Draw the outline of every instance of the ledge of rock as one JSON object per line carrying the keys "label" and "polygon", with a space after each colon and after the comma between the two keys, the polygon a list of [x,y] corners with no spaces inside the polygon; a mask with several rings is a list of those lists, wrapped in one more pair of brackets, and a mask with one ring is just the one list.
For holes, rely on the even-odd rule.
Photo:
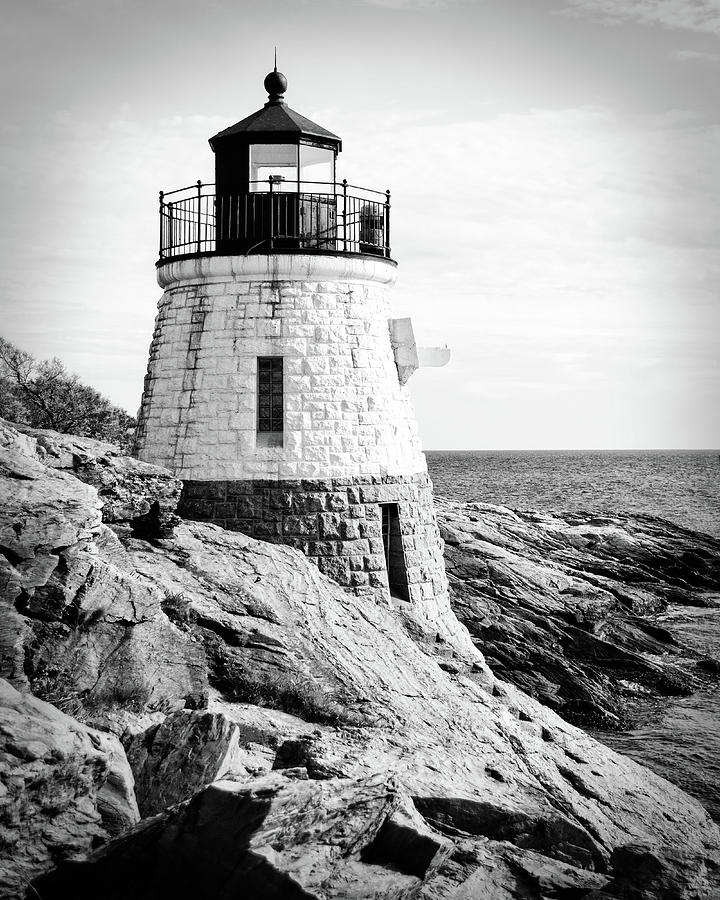
{"label": "ledge of rock", "polygon": [[171,536],[173,527],[181,520],[175,515],[183,484],[165,469],[135,459],[123,454],[115,445],[97,440],[7,423],[0,419],[0,446],[10,439],[8,432],[13,430],[27,438],[26,446],[32,456],[50,468],[71,473],[79,480],[97,489],[101,503],[102,521],[111,524],[128,523],[135,533],[147,538]]}
{"label": "ledge of rock", "polygon": [[43,900],[66,898],[155,898],[161,895],[178,899],[249,897],[325,900],[348,897],[398,898],[415,896],[424,879],[432,875],[451,848],[450,842],[432,834],[420,819],[394,819],[402,798],[392,780],[385,777],[317,782],[292,781],[276,774],[245,784],[219,782],[201,792],[189,804],[175,807],[91,856],[86,862],[64,865],[33,885]]}
{"label": "ledge of rock", "polygon": [[720,541],[649,516],[598,517],[524,512],[478,503],[462,503],[438,501],[440,528],[446,543],[445,554],[453,609],[487,659],[495,675],[510,682],[578,725],[605,728],[625,727],[632,720],[636,707],[652,696],[688,694],[717,678],[717,663],[676,642],[670,633],[647,617],[672,603],[699,606],[720,604]]}

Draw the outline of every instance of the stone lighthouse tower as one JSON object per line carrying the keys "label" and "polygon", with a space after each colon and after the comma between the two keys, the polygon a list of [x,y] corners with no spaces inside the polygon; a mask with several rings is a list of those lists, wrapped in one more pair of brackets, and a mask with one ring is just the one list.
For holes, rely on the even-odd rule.
{"label": "stone lighthouse tower", "polygon": [[301,549],[329,576],[348,588],[376,589],[422,609],[439,601],[447,590],[441,544],[433,510],[432,494],[406,382],[418,364],[441,365],[450,352],[416,348],[409,319],[391,319],[390,294],[397,268],[390,254],[390,195],[336,181],[336,165],[341,139],[285,105],[286,78],[276,70],[264,79],[269,98],[263,108],[209,139],[215,155],[215,183],[161,194],[158,281],[162,288],[138,425],[136,452],[140,459],[168,467],[185,482],[180,514]]}

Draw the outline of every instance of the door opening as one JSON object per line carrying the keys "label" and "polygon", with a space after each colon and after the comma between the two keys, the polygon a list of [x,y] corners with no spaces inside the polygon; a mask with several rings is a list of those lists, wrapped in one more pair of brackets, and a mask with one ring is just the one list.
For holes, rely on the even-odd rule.
{"label": "door opening", "polygon": [[383,547],[390,591],[391,595],[407,601],[409,597],[405,557],[402,544],[398,508],[397,503],[381,504]]}

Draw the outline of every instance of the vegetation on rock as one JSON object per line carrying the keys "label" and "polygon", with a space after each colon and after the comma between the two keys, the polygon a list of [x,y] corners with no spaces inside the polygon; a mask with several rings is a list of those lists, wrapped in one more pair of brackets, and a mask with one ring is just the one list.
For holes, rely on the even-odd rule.
{"label": "vegetation on rock", "polygon": [[39,360],[0,336],[0,417],[23,425],[107,441],[129,451],[136,420],[90,386],[83,384],[77,375],[68,373],[61,361],[56,357],[49,360]]}

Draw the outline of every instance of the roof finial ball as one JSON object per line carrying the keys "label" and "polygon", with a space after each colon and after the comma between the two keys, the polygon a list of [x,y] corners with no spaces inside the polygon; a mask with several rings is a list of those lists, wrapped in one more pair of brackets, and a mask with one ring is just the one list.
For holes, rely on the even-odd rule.
{"label": "roof finial ball", "polygon": [[264,80],[264,86],[268,93],[268,102],[275,104],[284,104],[284,93],[287,88],[287,80],[285,76],[277,70],[277,54],[275,51],[275,63],[273,71],[268,74]]}

